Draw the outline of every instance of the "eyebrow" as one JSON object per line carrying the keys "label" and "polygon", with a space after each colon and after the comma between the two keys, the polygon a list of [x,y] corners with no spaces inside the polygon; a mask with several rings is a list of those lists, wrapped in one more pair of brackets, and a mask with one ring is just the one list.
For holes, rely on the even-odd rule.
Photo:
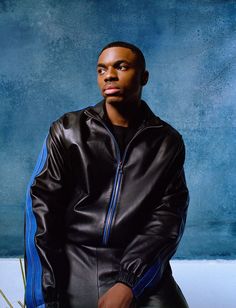
{"label": "eyebrow", "polygon": [[[113,63],[113,66],[116,66],[122,63],[127,63],[125,64],[131,65],[131,63],[129,61],[121,59],[122,60],[118,60]],[[106,66],[107,65],[103,63],[99,63],[98,62],[97,67],[101,67],[105,68]]]}

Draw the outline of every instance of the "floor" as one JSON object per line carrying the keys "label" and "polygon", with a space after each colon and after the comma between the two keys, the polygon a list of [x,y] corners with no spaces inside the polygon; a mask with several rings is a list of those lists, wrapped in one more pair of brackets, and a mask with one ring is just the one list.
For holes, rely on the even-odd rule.
{"label": "floor", "polygon": [[[236,308],[236,260],[229,261],[221,260],[213,260],[209,261],[201,260],[174,260],[171,262],[174,276],[182,290],[189,304],[189,308]],[[0,259],[0,289],[5,295],[11,304],[7,304],[0,293],[0,308],[13,307],[20,307],[19,301],[23,304],[24,293],[23,295],[24,285],[22,278],[20,263],[18,259]]]}

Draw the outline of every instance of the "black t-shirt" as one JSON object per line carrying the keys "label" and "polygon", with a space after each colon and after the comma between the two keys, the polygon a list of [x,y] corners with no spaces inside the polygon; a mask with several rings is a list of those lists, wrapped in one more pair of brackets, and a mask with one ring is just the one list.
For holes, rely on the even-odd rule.
{"label": "black t-shirt", "polygon": [[119,146],[120,151],[121,153],[121,157],[122,157],[126,146],[132,138],[135,132],[135,131],[133,128],[120,126],[116,125],[110,125],[110,127],[115,138]]}
{"label": "black t-shirt", "polygon": [[142,116],[141,111],[136,113],[136,116],[131,126],[127,127],[126,127],[115,125],[112,124],[107,115],[105,108],[104,107],[105,117],[106,123],[113,134],[118,144],[120,151],[121,155],[121,159],[122,157],[125,149],[130,140],[132,139],[136,132],[137,132],[138,128],[142,122]]}

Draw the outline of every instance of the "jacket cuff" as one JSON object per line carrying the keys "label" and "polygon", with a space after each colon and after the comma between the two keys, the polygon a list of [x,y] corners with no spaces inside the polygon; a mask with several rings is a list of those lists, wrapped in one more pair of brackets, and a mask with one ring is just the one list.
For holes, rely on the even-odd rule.
{"label": "jacket cuff", "polygon": [[120,271],[116,280],[118,282],[124,283],[125,284],[131,288],[133,288],[136,283],[138,280],[137,276],[135,274],[125,271]]}

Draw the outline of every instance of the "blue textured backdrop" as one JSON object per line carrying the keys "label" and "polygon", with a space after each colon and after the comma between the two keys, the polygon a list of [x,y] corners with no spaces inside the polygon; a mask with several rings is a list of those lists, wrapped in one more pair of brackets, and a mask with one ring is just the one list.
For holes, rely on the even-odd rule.
{"label": "blue textured backdrop", "polygon": [[184,137],[187,149],[186,170],[191,196],[191,201],[187,225],[184,237],[176,257],[181,258],[224,258],[228,259],[236,257],[236,166],[235,162],[236,152],[236,102],[236,1],[205,0],[167,1],[144,1],[126,0],[116,1],[76,0],[72,1],[46,0],[39,1],[29,0],[0,0],[0,176],[0,256],[17,256],[23,254],[23,225],[24,203],[26,186],[50,123],[66,111],[78,109],[95,103],[101,99],[96,84],[96,63],[97,53],[104,44],[114,40],[123,40],[133,42],[142,48],[145,54],[150,75],[150,81],[144,91],[144,97],[155,112],[178,129]]}

